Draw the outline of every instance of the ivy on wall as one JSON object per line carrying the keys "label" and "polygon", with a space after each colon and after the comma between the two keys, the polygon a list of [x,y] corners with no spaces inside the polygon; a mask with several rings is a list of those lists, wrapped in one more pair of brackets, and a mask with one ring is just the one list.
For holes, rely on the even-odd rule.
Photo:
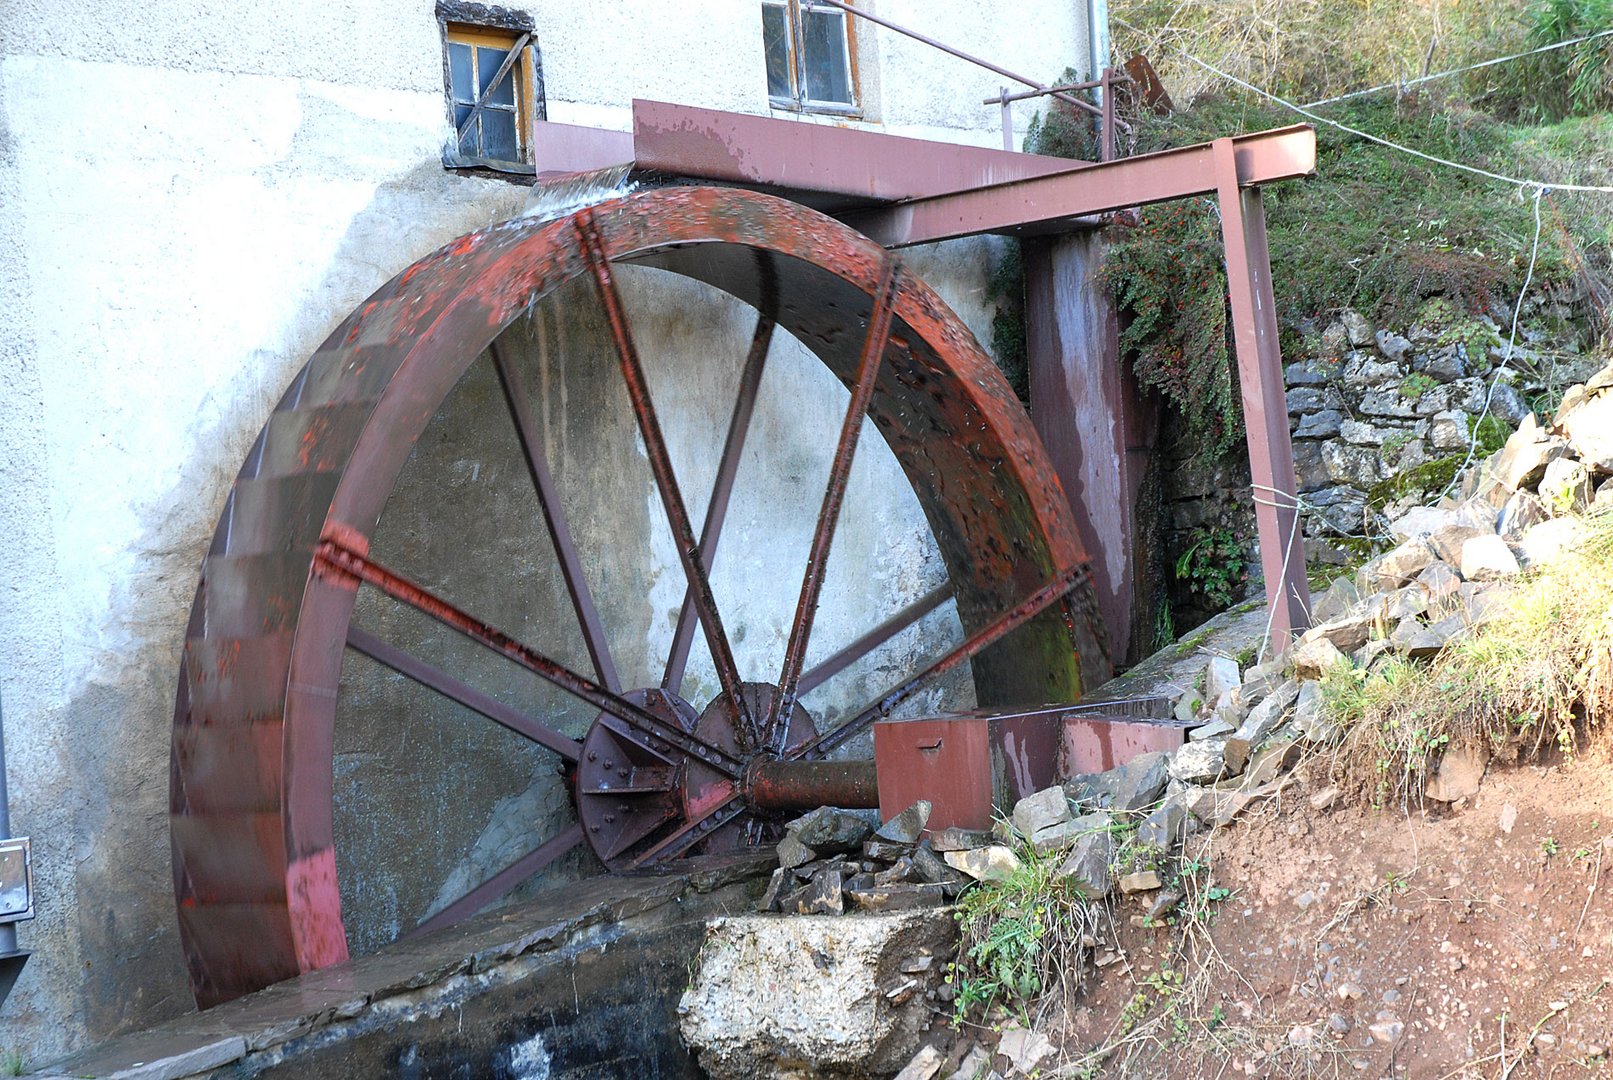
{"label": "ivy on wall", "polygon": [[1226,282],[1220,232],[1214,207],[1195,199],[1146,207],[1127,224],[1114,225],[1115,238],[1100,272],[1100,281],[1110,290],[1121,315],[1120,350],[1141,384],[1160,392],[1181,416],[1185,438],[1196,458],[1216,459],[1236,444],[1241,427],[1241,410],[1232,372]]}

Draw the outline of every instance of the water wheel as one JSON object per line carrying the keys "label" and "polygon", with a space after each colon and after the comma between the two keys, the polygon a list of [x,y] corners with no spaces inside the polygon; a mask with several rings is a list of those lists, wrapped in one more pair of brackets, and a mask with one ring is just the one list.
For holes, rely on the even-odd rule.
{"label": "water wheel", "polygon": [[[867,797],[867,773],[835,763],[866,728],[944,672],[969,671],[979,705],[1072,700],[1107,668],[1084,568],[1088,561],[1051,468],[1022,408],[974,337],[935,294],[881,247],[816,211],[740,190],[680,188],[644,192],[557,220],[517,219],[459,239],[399,274],[338,326],[285,392],[240,471],[203,565],[179,674],[171,757],[171,832],[179,923],[194,991],[203,1007],[347,957],[353,913],[365,874],[342,855],[412,805],[360,784],[356,828],[338,821],[360,752],[343,750],[345,709],[365,707],[354,678],[375,672],[454,708],[524,749],[496,750],[447,770],[448,797],[415,801],[424,832],[446,833],[438,804],[484,797],[481,789],[540,767],[567,797],[540,812],[547,830],[518,857],[459,882],[464,894],[437,900],[425,922],[405,911],[369,933],[372,940],[460,919],[564,860],[618,871],[769,839],[780,812],[757,778],[780,763],[821,763],[807,783],[847,798]],[[602,347],[578,350],[547,340],[550,361],[608,374],[638,461],[611,462],[606,476],[647,463],[662,542],[675,549],[679,576],[666,660],[634,675],[616,657],[609,619],[646,602],[636,584],[599,603],[625,541],[614,532],[580,543],[567,517],[609,494],[595,489],[567,506],[550,459],[555,418],[538,415],[520,322],[564,294],[593,306]],[[740,463],[774,331],[788,333],[839,384],[827,488],[792,526],[811,540],[780,590],[791,598],[787,631],[735,658],[744,615],[720,605],[711,581]],[[623,278],[641,272],[648,267],[754,314],[725,435],[698,528],[654,402]],[[946,583],[809,665],[809,645],[864,418],[882,436],[932,532]],[[539,537],[556,569],[550,607],[532,615],[523,601],[529,548],[477,551],[478,520],[457,510],[453,483],[423,484],[410,463],[437,432],[490,425],[512,436],[513,488],[536,509],[522,543]],[[802,697],[951,599],[962,640],[897,678],[864,709],[808,710]],[[566,659],[519,638],[472,604],[476,596],[539,635],[561,625],[581,643]],[[489,664],[517,672],[539,690],[490,693],[477,684]],[[408,738],[407,710],[387,704],[359,726]],[[389,745],[388,784],[407,788],[416,750]],[[486,393],[450,417],[456,387],[475,378]],[[429,573],[399,567],[420,547],[440,554]],[[450,579],[480,559],[488,563],[467,592]],[[549,692],[591,717],[564,721]],[[749,529],[746,548],[771,548],[766,527]],[[406,521],[393,504],[428,489]],[[705,678],[684,677],[699,645]],[[767,504],[748,511],[758,522],[784,512]],[[466,746],[482,736],[456,727]]]}

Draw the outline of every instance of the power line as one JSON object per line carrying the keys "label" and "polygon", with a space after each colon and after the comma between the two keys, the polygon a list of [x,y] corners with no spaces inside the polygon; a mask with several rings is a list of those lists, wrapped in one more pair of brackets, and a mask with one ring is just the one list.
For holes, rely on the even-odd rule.
{"label": "power line", "polygon": [[1495,391],[1503,374],[1508,369],[1514,353],[1523,302],[1527,295],[1535,270],[1538,256],[1542,225],[1540,204],[1546,188],[1536,188],[1533,205],[1534,233],[1526,275],[1513,309],[1508,341],[1502,360],[1490,382],[1480,415],[1474,422],[1467,453],[1462,464],[1439,497],[1444,498],[1456,485],[1462,474],[1474,460],[1480,435],[1480,427],[1490,411]]}
{"label": "power line", "polygon": [[1613,28],[1540,47],[1405,81],[1382,84],[1306,103],[1305,108],[1314,108],[1391,89],[1402,89],[1552,51],[1613,35]]}
{"label": "power line", "polygon": [[1613,193],[1613,187],[1549,182],[1533,179],[1514,177],[1443,158],[1391,141],[1320,115],[1303,106],[1297,105],[1218,68],[1177,46],[1167,45],[1186,59],[1219,77],[1317,123],[1326,125],[1392,150],[1475,175],[1514,186],[1543,192],[1547,190],[1572,192]]}

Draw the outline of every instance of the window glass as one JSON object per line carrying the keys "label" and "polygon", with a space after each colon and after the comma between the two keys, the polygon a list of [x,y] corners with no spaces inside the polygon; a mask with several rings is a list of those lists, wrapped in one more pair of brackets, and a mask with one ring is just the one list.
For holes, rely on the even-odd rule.
{"label": "window glass", "polygon": [[474,83],[472,68],[472,47],[466,44],[451,41],[448,46],[452,95],[455,102],[470,102],[475,98],[472,90]]}
{"label": "window glass", "polygon": [[488,108],[483,110],[479,119],[482,131],[482,152],[485,157],[496,160],[514,160],[517,156],[515,112]]}
{"label": "window glass", "polygon": [[514,105],[514,71],[506,74],[497,87],[489,91],[489,86],[504,60],[509,54],[509,50],[483,47],[478,47],[477,58],[479,80],[478,85],[480,94],[486,97],[490,104]]}
{"label": "window glass", "polygon": [[764,44],[769,97],[789,99],[794,97],[790,76],[790,41],[788,11],[783,5],[763,4]]}
{"label": "window glass", "polygon": [[[460,141],[460,153],[471,158],[476,158],[479,154],[476,149],[476,124],[471,124],[471,128]],[[465,127],[465,120],[471,113],[471,106],[454,103],[453,108],[453,131],[460,131],[461,127]]]}
{"label": "window glass", "polygon": [[844,15],[839,11],[804,10],[802,14],[805,79],[805,96],[809,101],[828,102],[848,105],[852,104]]}

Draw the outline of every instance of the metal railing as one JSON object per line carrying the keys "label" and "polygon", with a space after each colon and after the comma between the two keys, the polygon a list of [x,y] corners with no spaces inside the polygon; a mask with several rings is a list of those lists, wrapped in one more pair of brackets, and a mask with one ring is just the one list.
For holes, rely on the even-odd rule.
{"label": "metal railing", "polygon": [[[997,98],[988,99],[982,104],[1000,104],[1002,108],[1005,150],[1013,150],[1011,102],[1044,96],[1052,96],[1092,116],[1098,123],[1101,160],[1112,160],[1114,143],[1113,133],[1116,126],[1129,130],[1129,126],[1114,116],[1112,86],[1132,80],[1124,73],[1106,67],[1099,79],[1061,86],[1049,86],[888,19],[875,15],[842,0],[805,0],[808,7],[830,7],[878,25],[1028,87],[1028,91],[1010,95],[1005,87]],[[1100,106],[1075,96],[1073,92],[1087,89],[1099,89]]]}

